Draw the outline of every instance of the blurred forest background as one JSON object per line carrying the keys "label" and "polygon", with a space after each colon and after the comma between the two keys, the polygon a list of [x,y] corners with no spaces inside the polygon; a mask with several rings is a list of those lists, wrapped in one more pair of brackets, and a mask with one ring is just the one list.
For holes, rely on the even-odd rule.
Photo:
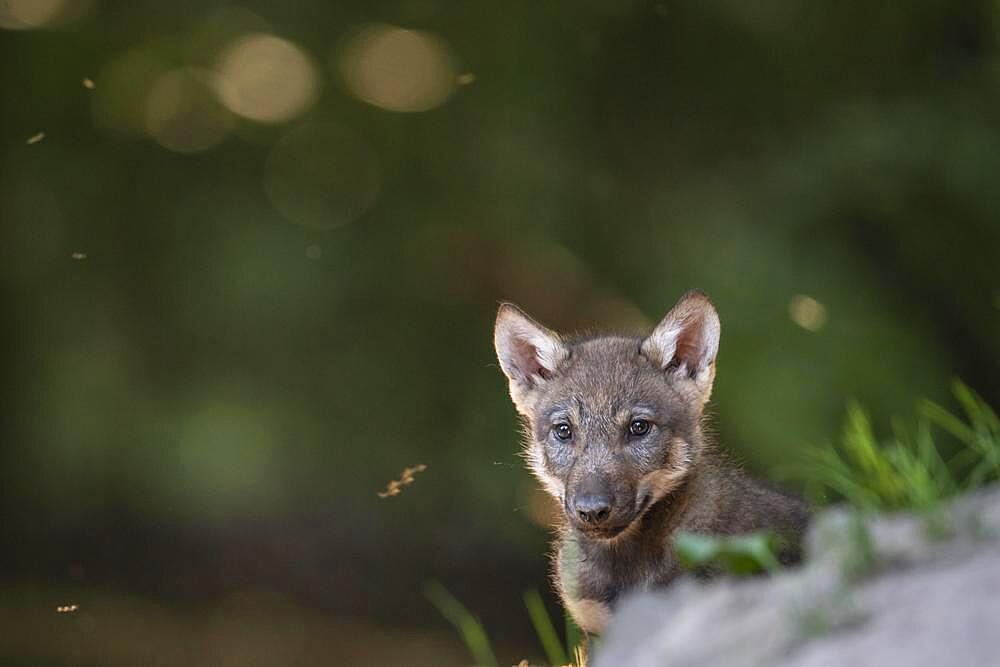
{"label": "blurred forest background", "polygon": [[[995,405],[1000,397],[1000,8],[996,2],[806,3],[778,0],[509,2],[387,1],[3,0],[0,4],[0,271],[4,309],[4,407],[0,433],[0,660],[5,664],[429,664],[468,664],[461,642],[421,592],[437,579],[481,617],[504,663],[541,655],[520,595],[539,588],[558,615],[547,581],[547,507],[518,457],[518,424],[494,359],[491,328],[498,300],[514,300],[546,324],[563,329],[650,327],[688,287],[706,289],[720,309],[723,332],[713,412],[718,437],[756,473],[767,475],[804,445],[833,441],[848,397],[857,397],[883,426],[923,396],[948,403],[949,378],[959,375]],[[397,497],[376,496],[404,467],[428,465]]]}

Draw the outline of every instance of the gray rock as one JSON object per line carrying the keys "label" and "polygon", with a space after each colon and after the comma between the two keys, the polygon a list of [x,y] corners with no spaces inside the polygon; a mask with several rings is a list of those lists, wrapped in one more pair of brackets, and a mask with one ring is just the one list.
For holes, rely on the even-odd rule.
{"label": "gray rock", "polygon": [[881,516],[861,522],[842,510],[832,510],[817,517],[807,540],[807,565],[768,579],[720,580],[704,586],[686,580],[663,592],[641,594],[623,602],[593,660],[595,667],[771,666],[798,667],[906,665],[910,667],[1000,665],[1000,648],[995,641],[1000,628],[1000,488],[995,487],[963,498],[939,510],[932,518],[910,515]]}

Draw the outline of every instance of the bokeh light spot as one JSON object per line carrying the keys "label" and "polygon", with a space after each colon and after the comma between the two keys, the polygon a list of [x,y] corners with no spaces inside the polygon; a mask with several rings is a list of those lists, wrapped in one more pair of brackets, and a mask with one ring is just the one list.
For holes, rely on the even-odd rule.
{"label": "bokeh light spot", "polygon": [[310,228],[332,228],[353,222],[370,208],[377,198],[380,188],[380,171],[377,157],[367,143],[347,129],[333,125],[306,125],[290,132],[275,145],[268,161],[265,188],[273,205],[288,220]]}
{"label": "bokeh light spot", "polygon": [[426,111],[442,104],[452,92],[459,76],[457,59],[451,47],[442,39],[430,33],[380,24],[366,26],[348,40],[338,56],[338,68],[347,87],[357,97],[373,105],[393,111],[408,112]]}
{"label": "bokeh light spot", "polygon": [[273,123],[286,121],[305,111],[316,99],[318,81],[314,66],[306,54],[296,46],[286,40],[268,34],[252,34],[240,38],[224,51],[217,62],[218,80],[217,91],[221,102],[233,112],[255,121]]}
{"label": "bokeh light spot", "polygon": [[825,306],[814,298],[805,295],[797,294],[792,297],[789,304],[789,316],[797,325],[809,331],[816,332],[823,328],[826,322],[827,315]]}
{"label": "bokeh light spot", "polygon": [[90,0],[1,0],[0,5],[0,28],[19,30],[35,29],[76,19],[86,13],[92,4]]}
{"label": "bokeh light spot", "polygon": [[241,403],[214,401],[206,403],[188,419],[181,433],[176,452],[178,468],[168,480],[178,501],[183,500],[182,509],[194,515],[230,516],[262,507],[276,508],[281,502],[280,484],[274,475],[275,441],[270,416]]}
{"label": "bokeh light spot", "polygon": [[208,71],[186,68],[169,72],[160,77],[154,85],[146,101],[145,117],[147,133],[158,143],[169,150],[181,153],[192,153],[206,150],[216,145],[224,139],[231,125],[231,115],[219,105],[212,94],[211,83],[212,75]]}
{"label": "bokeh light spot", "polygon": [[207,12],[191,29],[181,47],[186,62],[205,63],[216,63],[222,53],[230,49],[235,42],[248,35],[272,34],[273,28],[264,18],[244,7],[229,5],[223,5]]}
{"label": "bokeh light spot", "polygon": [[146,133],[146,113],[147,99],[152,88],[169,69],[166,59],[158,51],[148,48],[137,48],[126,52],[116,59],[101,72],[97,78],[103,84],[94,90],[91,106],[92,114],[96,125],[114,135],[141,136]]}

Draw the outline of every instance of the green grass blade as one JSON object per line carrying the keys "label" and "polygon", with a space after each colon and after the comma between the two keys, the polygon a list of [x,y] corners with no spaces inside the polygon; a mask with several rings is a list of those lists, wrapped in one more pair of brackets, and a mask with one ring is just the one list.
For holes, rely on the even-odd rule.
{"label": "green grass blade", "polygon": [[925,418],[919,418],[917,427],[916,444],[921,460],[931,473],[942,492],[941,496],[949,496],[957,490],[954,477],[934,443],[929,421]]}
{"label": "green grass blade", "polygon": [[481,667],[497,667],[497,661],[484,628],[476,617],[438,582],[434,581],[426,584],[424,590],[425,595],[446,619],[458,630],[477,665]]}
{"label": "green grass blade", "polygon": [[550,665],[566,665],[568,661],[552,621],[546,609],[541,596],[538,591],[533,589],[524,592],[523,596],[525,605],[527,609],[536,633],[541,643]]}
{"label": "green grass blade", "polygon": [[583,645],[584,639],[582,631],[570,615],[566,612],[565,619],[566,653],[572,655],[579,666],[582,662],[579,658]]}
{"label": "green grass blade", "polygon": [[995,434],[1000,434],[1000,419],[989,405],[973,390],[961,381],[956,379],[953,384],[953,392],[956,398],[963,407],[972,423],[977,425],[981,424],[985,429]]}
{"label": "green grass blade", "polygon": [[905,503],[906,487],[876,437],[869,416],[857,402],[852,400],[847,407],[848,415],[844,426],[843,447],[860,470],[868,476],[868,485],[891,506],[897,507]]}
{"label": "green grass blade", "polygon": [[[918,402],[916,429],[894,418],[892,425],[892,436],[883,443],[876,439],[869,416],[857,402],[849,401],[838,446],[806,449],[800,463],[779,467],[805,483],[808,490],[822,490],[822,496],[842,497],[857,510],[864,512],[915,509],[933,513],[941,501],[963,490],[975,488],[1000,478],[1000,419],[992,408],[975,392],[957,379],[953,386],[953,392],[962,409],[960,417],[928,399]],[[940,433],[957,442],[958,448],[945,459],[935,441]]]}
{"label": "green grass blade", "polygon": [[966,469],[980,459],[980,452],[967,448],[960,451],[949,459],[947,465],[951,470],[962,471]]}
{"label": "green grass blade", "polygon": [[919,403],[919,412],[923,416],[942,429],[950,434],[962,443],[971,446],[976,440],[975,432],[971,429],[960,419],[942,407],[928,400],[924,400]]}
{"label": "green grass blade", "polygon": [[995,452],[991,452],[986,454],[970,474],[966,485],[971,489],[974,489],[985,484],[986,480],[1000,478],[1000,456]]}
{"label": "green grass blade", "polygon": [[857,402],[852,400],[847,405],[847,416],[843,431],[843,446],[844,450],[861,470],[871,473],[878,473],[881,467],[875,444],[875,440],[870,420],[865,412]]}
{"label": "green grass blade", "polygon": [[[841,469],[817,464],[813,466],[802,466],[803,474],[813,481],[821,484],[839,494],[851,504],[866,512],[878,511],[885,503],[878,494],[866,486],[866,481],[857,473],[845,468]],[[793,468],[798,466],[789,466]]]}

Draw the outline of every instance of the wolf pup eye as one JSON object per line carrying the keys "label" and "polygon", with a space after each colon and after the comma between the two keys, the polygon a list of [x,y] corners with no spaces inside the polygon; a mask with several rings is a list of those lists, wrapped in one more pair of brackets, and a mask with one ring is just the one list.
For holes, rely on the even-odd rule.
{"label": "wolf pup eye", "polygon": [[650,430],[650,422],[643,419],[635,419],[630,422],[629,431],[632,436],[642,436],[647,434]]}
{"label": "wolf pup eye", "polygon": [[557,438],[562,441],[568,441],[572,436],[572,429],[568,423],[562,422],[564,423],[559,423],[554,426],[553,431]]}

